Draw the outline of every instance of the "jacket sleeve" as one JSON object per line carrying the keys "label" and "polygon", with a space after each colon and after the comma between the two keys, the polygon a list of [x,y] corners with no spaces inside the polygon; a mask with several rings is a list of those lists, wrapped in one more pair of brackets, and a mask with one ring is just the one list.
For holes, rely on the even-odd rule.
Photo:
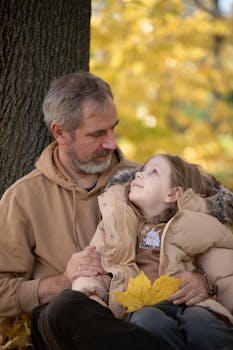
{"label": "jacket sleeve", "polygon": [[[108,300],[108,294],[111,282],[111,278],[109,274],[99,275],[95,277],[80,277],[75,280],[72,285],[72,289],[80,291],[89,296],[97,296],[107,304]],[[104,239],[105,233],[104,228],[103,221],[101,221],[97,228],[96,232],[91,241],[90,244],[95,246],[98,252],[102,253],[105,245]]]}
{"label": "jacket sleeve", "polygon": [[181,211],[175,218],[170,221],[171,223],[167,230],[165,237],[163,237],[163,243],[161,249],[162,253],[160,259],[160,274],[165,273],[176,273],[184,271],[193,271],[196,266],[196,259],[205,273],[207,274],[210,282],[217,291],[218,298],[221,304],[227,308],[232,314],[233,310],[233,235],[230,229],[229,229],[215,218],[210,215],[188,211]]}
{"label": "jacket sleeve", "polygon": [[32,235],[29,222],[24,214],[23,206],[24,204],[22,200],[15,195],[15,191],[10,191],[8,190],[0,201],[0,227],[1,227],[0,242],[0,316],[8,316],[15,315],[22,312],[30,312],[33,307],[39,305],[38,294],[38,288],[39,280],[32,280],[32,274],[34,266],[33,246],[35,245],[34,239]]}
{"label": "jacket sleeve", "polygon": [[222,248],[233,249],[233,236],[227,228],[215,218],[207,214],[193,212],[189,210],[182,210],[173,217],[167,225],[162,237],[160,261],[160,274],[167,273],[172,274],[184,271],[193,271],[195,268],[195,261],[194,257],[198,255],[203,254],[213,247],[218,248]]}
{"label": "jacket sleeve", "polygon": [[221,248],[217,248],[213,247],[208,250],[205,253],[200,255],[198,259],[200,264],[205,272],[206,272],[211,283],[217,291],[218,301],[224,306],[233,314],[233,249]]}

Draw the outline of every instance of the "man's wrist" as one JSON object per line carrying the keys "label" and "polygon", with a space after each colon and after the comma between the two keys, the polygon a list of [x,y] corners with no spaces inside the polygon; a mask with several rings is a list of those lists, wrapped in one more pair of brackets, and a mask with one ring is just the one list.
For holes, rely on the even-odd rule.
{"label": "man's wrist", "polygon": [[52,297],[56,296],[57,295],[61,292],[66,289],[71,288],[71,284],[69,280],[63,275],[55,275],[57,276],[53,276],[45,278],[40,279],[39,285],[38,288],[38,296],[40,304],[43,304],[51,301]]}

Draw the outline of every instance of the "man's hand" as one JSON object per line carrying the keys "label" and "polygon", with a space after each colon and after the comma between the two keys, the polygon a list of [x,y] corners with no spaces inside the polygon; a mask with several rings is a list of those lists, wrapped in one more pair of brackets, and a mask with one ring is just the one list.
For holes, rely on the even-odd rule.
{"label": "man's hand", "polygon": [[103,269],[101,262],[101,253],[97,252],[95,247],[93,246],[87,246],[83,251],[73,254],[71,258],[68,262],[67,267],[64,273],[64,276],[72,283],[76,278],[81,277],[91,277],[96,276],[100,274],[104,274],[108,273]]}
{"label": "man's hand", "polygon": [[180,287],[178,291],[170,295],[168,299],[170,301],[177,305],[184,303],[188,306],[192,306],[199,302],[200,302],[208,298],[208,293],[209,287],[206,279],[201,273],[193,272],[183,272],[172,276],[175,277],[181,278],[181,280]]}
{"label": "man's hand", "polygon": [[73,254],[69,261],[68,261],[66,269],[63,274],[49,277],[41,279],[39,283],[38,294],[40,305],[49,302],[55,296],[61,292],[66,289],[71,288],[72,283],[76,278],[84,276],[90,277],[92,276],[96,276],[99,274],[106,274],[106,272],[103,268],[101,264],[101,254],[94,249],[97,249],[93,246],[88,246],[82,251]]}

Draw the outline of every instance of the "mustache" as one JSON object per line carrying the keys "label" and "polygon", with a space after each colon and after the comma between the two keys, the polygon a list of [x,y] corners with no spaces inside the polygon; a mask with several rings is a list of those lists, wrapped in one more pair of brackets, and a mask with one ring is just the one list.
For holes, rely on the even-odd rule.
{"label": "mustache", "polygon": [[109,155],[113,152],[110,150],[101,150],[97,151],[93,156],[93,159],[95,159],[99,157],[104,157]]}

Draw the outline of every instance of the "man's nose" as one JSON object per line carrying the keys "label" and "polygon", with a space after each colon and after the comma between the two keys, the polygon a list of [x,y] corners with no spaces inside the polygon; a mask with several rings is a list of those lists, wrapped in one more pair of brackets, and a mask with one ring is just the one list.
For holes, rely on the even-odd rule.
{"label": "man's nose", "polygon": [[115,150],[117,146],[116,142],[115,141],[115,137],[112,131],[109,131],[105,137],[103,141],[102,146],[104,149]]}

